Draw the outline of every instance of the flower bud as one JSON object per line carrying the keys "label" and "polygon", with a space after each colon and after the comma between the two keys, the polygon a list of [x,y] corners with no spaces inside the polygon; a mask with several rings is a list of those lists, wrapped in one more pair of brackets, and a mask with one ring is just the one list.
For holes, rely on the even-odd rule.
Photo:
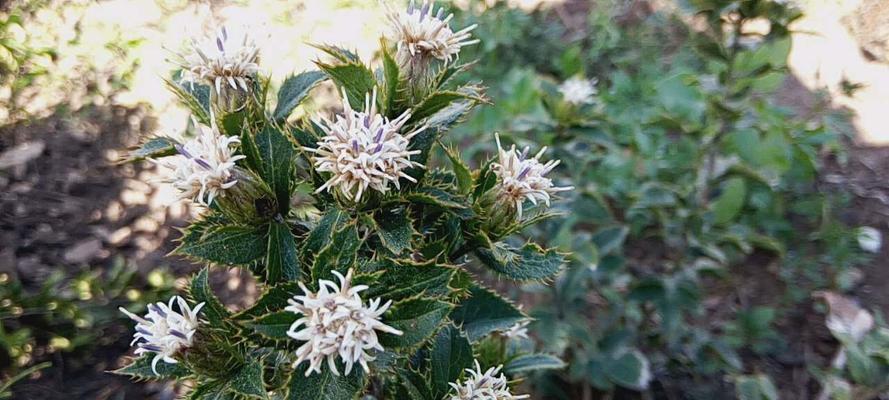
{"label": "flower bud", "polygon": [[233,172],[233,178],[237,183],[217,197],[216,202],[219,208],[223,213],[234,221],[251,225],[261,223],[274,217],[277,212],[277,203],[274,195],[269,187],[256,175],[239,167],[234,167]]}

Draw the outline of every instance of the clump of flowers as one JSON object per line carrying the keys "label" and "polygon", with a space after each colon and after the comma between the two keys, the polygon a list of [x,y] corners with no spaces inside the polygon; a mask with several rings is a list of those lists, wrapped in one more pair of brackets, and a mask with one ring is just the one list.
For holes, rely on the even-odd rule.
{"label": "clump of flowers", "polygon": [[330,178],[315,192],[337,190],[348,199],[358,201],[369,188],[385,194],[391,185],[400,188],[399,180],[403,178],[411,182],[417,181],[404,171],[414,167],[423,168],[422,164],[411,161],[411,157],[419,154],[420,150],[409,150],[410,139],[427,128],[423,126],[402,135],[401,130],[411,116],[410,110],[404,112],[397,118],[390,120],[376,111],[377,93],[376,89],[366,96],[364,111],[352,110],[344,88],[342,91],[344,114],[336,116],[333,122],[323,116],[315,121],[325,135],[320,141],[317,148],[304,147],[303,149],[314,154],[313,159],[317,171],[331,173]]}
{"label": "clump of flowers", "polygon": [[224,95],[227,90],[249,92],[251,82],[259,70],[259,48],[246,28],[242,29],[230,30],[223,26],[212,35],[197,39],[191,39],[191,53],[179,54],[178,62],[183,69],[183,79],[188,82],[205,84],[214,89],[217,95]]}
{"label": "clump of flowers", "polygon": [[224,191],[233,187],[237,182],[235,171],[236,163],[246,156],[235,154],[235,146],[241,142],[236,136],[225,136],[220,133],[215,123],[208,127],[195,123],[199,131],[197,135],[183,144],[175,144],[176,156],[165,158],[157,162],[173,171],[163,181],[173,185],[179,192],[181,198],[193,200],[200,204],[208,206]]}
{"label": "clump of flowers", "polygon": [[595,101],[594,97],[598,92],[595,86],[597,82],[597,79],[588,80],[578,76],[575,76],[563,82],[558,88],[564,99],[568,104],[579,105],[591,104]]}
{"label": "clump of flowers", "polygon": [[529,395],[514,395],[510,392],[507,379],[500,371],[503,366],[492,367],[483,372],[477,359],[475,362],[475,368],[464,370],[469,376],[459,383],[449,383],[455,393],[450,398],[450,400],[513,400],[524,399],[530,397]]}
{"label": "clump of flowers", "polygon": [[505,150],[500,141],[499,134],[495,134],[498,151],[498,161],[492,164],[492,168],[499,179],[495,188],[498,192],[499,199],[516,210],[519,220],[523,214],[523,202],[528,201],[536,205],[541,201],[549,207],[552,196],[556,193],[564,191],[573,190],[573,187],[558,187],[553,184],[552,180],[544,176],[560,164],[560,160],[551,160],[545,163],[540,163],[540,158],[547,148],[541,149],[534,157],[528,158],[529,146],[520,151],[513,145],[509,150]]}
{"label": "clump of flowers", "polygon": [[371,300],[365,305],[359,293],[369,288],[365,285],[352,286],[353,270],[350,269],[345,277],[337,271],[331,271],[339,279],[339,285],[329,280],[319,280],[319,291],[313,294],[302,282],[298,283],[304,294],[289,300],[289,306],[284,309],[298,314],[302,317],[293,323],[287,333],[291,338],[306,342],[296,350],[297,357],[294,366],[304,362],[309,362],[306,377],[314,372],[321,373],[321,366],[325,359],[332,373],[339,376],[335,359],[340,358],[345,365],[345,375],[349,374],[357,362],[366,372],[370,371],[368,362],[376,359],[367,351],[384,351],[378,340],[377,331],[401,336],[402,332],[381,322],[381,317],[391,305],[391,300],[382,305],[379,298]]}
{"label": "clump of flowers", "polygon": [[[173,296],[167,305],[161,302],[148,305],[148,313],[143,317],[136,315],[121,307],[118,309],[137,323],[133,340],[130,345],[137,344],[136,355],[155,353],[152,363],[152,370],[157,374],[157,363],[161,360],[173,364],[178,362],[173,356],[179,351],[192,346],[194,336],[199,324],[198,314],[205,303],[199,304],[192,310],[186,301],[178,296]],[[179,307],[179,313],[173,310],[174,301]]]}
{"label": "clump of flowers", "polygon": [[397,45],[399,59],[404,66],[412,59],[426,60],[430,57],[446,62],[450,62],[457,57],[462,47],[478,43],[478,39],[471,39],[471,31],[477,28],[476,24],[455,32],[448,25],[454,14],[448,14],[444,19],[444,9],[440,7],[436,12],[434,5],[430,0],[426,0],[418,7],[414,0],[411,0],[405,11],[397,11],[388,6],[387,16],[391,24],[392,32],[390,37]]}

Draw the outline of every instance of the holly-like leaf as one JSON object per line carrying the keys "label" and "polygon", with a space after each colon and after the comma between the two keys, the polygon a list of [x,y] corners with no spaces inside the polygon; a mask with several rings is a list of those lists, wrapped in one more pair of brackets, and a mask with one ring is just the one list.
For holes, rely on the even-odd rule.
{"label": "holly-like leaf", "polygon": [[374,214],[374,218],[382,244],[395,255],[399,255],[405,250],[410,248],[411,243],[411,239],[415,233],[413,226],[413,222],[408,215],[408,209],[403,207],[390,207],[382,210]]}
{"label": "holly-like leaf", "polygon": [[442,146],[448,158],[451,162],[456,179],[458,188],[461,194],[468,195],[472,189],[473,185],[473,180],[469,168],[462,159],[457,148],[448,146]]}
{"label": "holly-like leaf", "polygon": [[462,301],[451,314],[451,319],[461,327],[469,339],[474,342],[494,331],[500,331],[510,328],[518,322],[528,318],[512,304],[493,292],[474,285],[469,288],[470,296]]}
{"label": "holly-like leaf", "polygon": [[211,125],[210,120],[210,97],[211,90],[209,86],[193,83],[178,83],[172,80],[164,79],[165,84],[170,91],[174,93],[181,103],[185,105],[191,112],[195,119],[207,126]]}
{"label": "holly-like leaf", "polygon": [[311,90],[327,77],[322,71],[308,71],[287,77],[278,92],[277,96],[278,100],[273,116],[276,121],[281,122],[285,121],[293,111],[307,96]]}
{"label": "holly-like leaf", "polygon": [[276,283],[283,279],[290,280],[295,280],[299,278],[299,263],[296,245],[293,235],[286,223],[276,221],[269,224],[269,234],[266,269],[266,283]]}
{"label": "holly-like leaf", "polygon": [[262,379],[263,369],[262,364],[256,360],[249,360],[244,366],[239,369],[229,382],[229,387],[238,394],[250,398],[267,399],[267,394],[263,384],[263,377]]}
{"label": "holly-like leaf", "polygon": [[286,216],[289,211],[293,170],[294,145],[279,130],[271,126],[267,126],[255,138],[256,143],[262,163],[262,170],[259,174],[275,194],[281,216]]}
{"label": "holly-like leaf", "polygon": [[129,364],[117,370],[111,371],[115,374],[129,376],[135,379],[156,380],[178,379],[186,377],[190,375],[190,371],[185,366],[180,363],[171,364],[161,360],[156,364],[157,374],[152,369],[152,361],[155,355],[153,354],[147,354],[130,360]]}
{"label": "holly-like leaf", "polygon": [[426,187],[404,194],[405,199],[411,202],[429,205],[445,210],[449,210],[457,213],[462,216],[467,217],[471,216],[471,211],[467,207],[467,202],[463,199],[459,197],[440,189],[431,187]]}
{"label": "holly-like leaf", "polygon": [[300,257],[304,265],[311,265],[312,261],[319,252],[330,244],[334,232],[342,230],[344,226],[352,221],[348,214],[344,211],[337,208],[330,208],[321,219],[315,227],[311,230],[306,238],[300,251]]}
{"label": "holly-like leaf", "polygon": [[423,400],[430,400],[442,398],[432,394],[432,390],[426,376],[418,372],[411,369],[397,369],[399,380],[399,386],[397,390],[395,398],[400,399]]}
{"label": "holly-like leaf", "polygon": [[149,158],[158,158],[177,154],[177,151],[175,147],[178,143],[174,139],[162,136],[155,136],[147,139],[136,148],[130,151],[125,159],[126,162],[140,161]]}
{"label": "holly-like leaf", "polygon": [[461,100],[465,100],[484,101],[484,99],[474,95],[457,91],[438,91],[431,94],[421,101],[421,103],[414,108],[410,119],[407,123],[417,122],[429,117],[446,108],[456,101]]}
{"label": "holly-like leaf", "polygon": [[281,310],[289,304],[287,300],[298,294],[303,294],[297,282],[284,282],[270,288],[249,308],[236,315],[237,319],[250,319],[264,315],[268,313]]}
{"label": "holly-like leaf", "polygon": [[287,332],[292,324],[299,318],[299,315],[289,311],[276,311],[255,319],[249,324],[255,332],[260,334],[270,339],[277,340],[283,340],[288,339]]}
{"label": "holly-like leaf", "polygon": [[181,243],[172,253],[215,263],[230,265],[244,265],[261,258],[265,255],[267,241],[265,231],[252,227],[233,225],[226,225],[222,226],[211,226],[203,231],[189,231],[182,239]]}
{"label": "holly-like leaf", "polygon": [[383,39],[381,48],[383,49],[383,74],[385,83],[383,97],[383,109],[389,118],[395,118],[399,115],[394,114],[401,110],[395,110],[396,100],[398,92],[398,88],[400,81],[400,73],[399,68],[395,60],[392,56],[388,46]]}
{"label": "holly-like leaf", "polygon": [[352,222],[333,234],[327,246],[322,249],[315,258],[312,267],[313,284],[319,279],[328,279],[332,278],[330,271],[335,270],[345,274],[349,268],[353,267],[357,258],[358,250],[361,244],[356,224]]}
{"label": "holly-like leaf", "polygon": [[454,325],[449,325],[438,333],[432,342],[429,354],[430,361],[431,381],[434,398],[442,398],[450,389],[448,383],[457,381],[464,369],[471,368],[474,359],[472,347],[468,339]]}
{"label": "holly-like leaf", "polygon": [[355,109],[364,109],[366,95],[371,93],[377,84],[376,78],[371,70],[364,65],[358,62],[353,62],[337,65],[327,64],[320,62],[316,62],[316,65],[330,77],[336,84],[340,88],[344,88],[346,92],[350,105]]}
{"label": "holly-like leaf", "polygon": [[431,261],[424,264],[418,264],[411,262],[405,262],[389,261],[382,270],[383,273],[375,285],[371,286],[364,294],[367,298],[381,297],[385,300],[397,301],[422,294],[428,297],[433,296],[441,296],[448,293],[448,283],[453,275],[455,270],[449,267],[440,266]]}
{"label": "holly-like leaf", "polygon": [[600,229],[591,237],[593,242],[597,247],[599,255],[605,255],[619,249],[623,244],[629,231],[628,227],[624,226],[613,226]]}
{"label": "holly-like leaf", "polygon": [[383,322],[392,327],[402,331],[403,335],[382,334],[379,340],[384,347],[401,348],[413,346],[422,343],[431,337],[441,325],[452,309],[452,305],[438,300],[419,298],[414,298],[396,304],[383,316]]}
{"label": "holly-like leaf", "polygon": [[356,53],[347,49],[338,46],[325,44],[310,44],[311,46],[323,51],[337,60],[343,63],[360,63],[360,59]]}
{"label": "holly-like leaf", "polygon": [[532,280],[543,280],[551,277],[560,271],[565,262],[564,256],[553,249],[544,250],[534,243],[527,243],[520,249],[513,248],[503,243],[497,243],[491,248],[476,248],[476,256],[487,266],[510,279],[523,281]]}
{"label": "holly-like leaf", "polygon": [[352,400],[363,391],[365,384],[365,375],[360,367],[353,368],[349,375],[345,375],[341,366],[339,366],[340,376],[335,375],[327,368],[322,368],[320,373],[313,373],[306,377],[305,373],[307,364],[303,363],[291,375],[287,400]]}
{"label": "holly-like leaf", "polygon": [[552,355],[539,353],[533,354],[524,354],[511,359],[505,366],[503,372],[511,375],[516,374],[522,374],[533,371],[561,369],[565,367],[566,363],[557,357]]}
{"label": "holly-like leaf", "polygon": [[735,378],[736,395],[739,400],[778,400],[779,397],[777,389],[771,380],[767,375],[759,374],[755,375],[748,375]]}
{"label": "holly-like leaf", "polygon": [[230,314],[230,313],[218,299],[213,292],[208,280],[208,267],[202,269],[192,278],[189,289],[189,293],[192,300],[196,303],[206,303],[201,310],[201,315],[214,325],[221,325]]}
{"label": "holly-like leaf", "polygon": [[615,358],[609,360],[605,366],[605,373],[611,381],[621,386],[638,390],[645,390],[652,378],[649,361],[640,351],[631,351],[622,354]]}

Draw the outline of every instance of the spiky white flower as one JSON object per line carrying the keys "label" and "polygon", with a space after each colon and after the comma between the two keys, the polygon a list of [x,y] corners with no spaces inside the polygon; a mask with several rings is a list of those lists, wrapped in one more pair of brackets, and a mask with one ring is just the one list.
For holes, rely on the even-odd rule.
{"label": "spiky white flower", "polygon": [[[152,361],[152,370],[157,374],[156,364],[161,360],[173,364],[178,362],[173,356],[181,350],[190,347],[199,324],[198,314],[205,303],[200,303],[192,310],[184,299],[178,296],[173,296],[167,305],[161,302],[148,305],[148,313],[143,317],[133,314],[122,307],[118,309],[137,323],[133,340],[130,345],[138,344],[134,354],[152,353],[156,354]],[[174,301],[179,305],[179,313],[173,310]]]}
{"label": "spiky white flower", "polygon": [[390,120],[377,112],[376,107],[377,91],[375,87],[373,93],[366,95],[364,111],[356,111],[351,108],[345,89],[342,90],[344,112],[332,121],[324,117],[315,120],[316,124],[321,127],[325,135],[318,143],[318,148],[303,147],[304,150],[314,153],[313,162],[318,172],[329,172],[332,176],[315,192],[330,191],[335,188],[347,198],[359,201],[362,195],[370,188],[382,193],[387,192],[391,184],[400,189],[399,179],[403,178],[412,182],[417,181],[404,171],[413,167],[424,167],[420,163],[411,161],[411,157],[419,154],[420,150],[409,150],[410,139],[427,128],[423,126],[405,134],[399,132],[411,116],[410,110],[406,111],[397,118]]}
{"label": "spiky white flower", "polygon": [[475,361],[475,368],[465,370],[469,376],[459,383],[448,383],[454,390],[454,394],[450,395],[450,400],[513,400],[524,399],[530,397],[529,395],[514,395],[509,391],[508,382],[505,376],[500,371],[503,366],[493,367],[488,369],[484,372],[481,371],[481,367],[477,359]]}
{"label": "spiky white flower", "polygon": [[308,376],[314,372],[321,373],[321,366],[325,358],[333,375],[339,375],[335,359],[340,358],[345,366],[345,375],[349,374],[357,362],[365,371],[369,372],[368,362],[376,359],[368,352],[385,350],[378,340],[377,331],[398,335],[402,335],[401,331],[387,325],[381,321],[381,317],[391,305],[391,300],[382,305],[379,298],[371,300],[365,305],[359,293],[367,289],[366,285],[352,286],[352,272],[351,268],[345,277],[337,271],[331,271],[339,279],[339,285],[329,280],[318,280],[319,289],[317,293],[312,293],[301,281],[299,285],[305,294],[288,300],[289,305],[284,309],[302,315],[299,319],[292,324],[287,333],[290,338],[305,342],[296,351],[297,358],[293,367],[305,361],[310,365],[304,375]]}
{"label": "spiky white flower", "polygon": [[217,94],[222,94],[227,90],[242,91],[246,92],[250,90],[249,83],[259,71],[259,48],[251,36],[247,27],[231,30],[222,25],[214,34],[191,40],[191,53],[179,53],[176,61],[183,69],[183,80],[187,82],[207,84],[214,89]]}
{"label": "spiky white flower", "polygon": [[880,231],[872,227],[865,226],[858,229],[857,240],[860,248],[865,251],[872,253],[878,253],[882,246],[882,235]]}
{"label": "spiky white flower", "polygon": [[595,86],[597,82],[597,79],[588,80],[578,76],[575,76],[563,82],[559,87],[559,91],[562,95],[564,100],[568,103],[576,105],[591,104],[595,101],[594,97],[598,92]]}
{"label": "spiky white flower", "polygon": [[406,10],[402,11],[393,10],[386,0],[383,0],[387,10],[387,17],[391,24],[391,33],[388,38],[397,44],[399,60],[408,60],[414,58],[424,58],[431,56],[439,60],[448,62],[457,57],[462,47],[478,43],[478,39],[470,40],[471,33],[477,26],[476,24],[455,32],[448,25],[454,14],[449,14],[444,18],[444,8],[440,6],[436,12],[433,2],[429,0],[424,0],[418,7],[415,1],[411,0]]}
{"label": "spiky white flower", "polygon": [[502,335],[508,339],[517,339],[521,338],[528,339],[528,326],[531,322],[528,320],[523,320],[518,322],[506,330],[502,332]]}
{"label": "spiky white flower", "polygon": [[234,171],[236,162],[246,156],[234,154],[235,146],[241,142],[236,136],[225,137],[220,133],[215,123],[211,123],[211,127],[207,127],[194,122],[199,132],[196,136],[182,144],[176,144],[177,155],[157,160],[157,163],[171,170],[170,174],[161,180],[172,185],[180,192],[180,198],[194,200],[200,204],[209,205],[223,191],[229,189],[237,183]]}
{"label": "spiky white flower", "polygon": [[494,134],[498,148],[498,162],[492,164],[492,168],[499,179],[495,189],[501,199],[515,207],[519,219],[522,219],[524,201],[529,201],[536,205],[541,200],[549,207],[551,196],[558,192],[572,190],[574,187],[556,187],[550,179],[544,176],[559,164],[561,160],[552,160],[544,164],[540,162],[540,158],[547,148],[542,148],[533,158],[527,158],[529,147],[519,151],[514,144],[508,151],[503,148],[500,141],[499,134]]}

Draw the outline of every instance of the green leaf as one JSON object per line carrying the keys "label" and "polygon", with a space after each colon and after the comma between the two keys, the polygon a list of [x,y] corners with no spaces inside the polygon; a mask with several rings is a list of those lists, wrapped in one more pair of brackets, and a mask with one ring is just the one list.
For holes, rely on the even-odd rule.
{"label": "green leaf", "polygon": [[278,100],[273,116],[276,121],[281,122],[285,121],[299,104],[307,97],[309,92],[317,85],[325,79],[326,75],[320,71],[308,71],[287,77],[278,92],[277,96]]}
{"label": "green leaf", "polygon": [[201,123],[208,126],[210,125],[210,87],[205,85],[188,83],[181,84],[168,79],[164,79],[165,84],[170,91],[174,93],[181,103],[185,105],[191,112],[194,117]]}
{"label": "green leaf", "polygon": [[308,377],[304,376],[308,364],[304,363],[291,374],[287,400],[353,400],[362,392],[365,385],[365,377],[360,366],[356,366],[349,375],[344,375],[341,366],[339,376],[334,375],[325,364],[320,373],[312,373]]}
{"label": "green leaf", "polygon": [[528,318],[512,304],[493,292],[473,285],[469,290],[471,296],[463,300],[451,314],[451,319],[461,327],[469,339],[474,342],[492,332],[506,330],[520,321]]}
{"label": "green leaf", "polygon": [[262,162],[262,170],[260,174],[263,179],[269,186],[275,194],[281,216],[286,216],[289,210],[290,204],[294,150],[293,144],[278,129],[268,126],[256,135],[256,143]]}
{"label": "green leaf", "polygon": [[458,381],[464,369],[471,368],[474,358],[472,347],[468,339],[454,325],[449,325],[438,333],[432,342],[429,354],[430,362],[431,380],[434,398],[443,398],[450,390],[449,383]]}
{"label": "green leaf", "polygon": [[442,301],[422,298],[415,298],[394,304],[390,310],[383,317],[383,322],[388,325],[403,332],[401,335],[384,334],[380,336],[380,342],[384,347],[401,348],[410,347],[422,343],[431,337],[443,323],[453,306]]}
{"label": "green leaf", "polygon": [[638,390],[642,390],[646,389],[652,378],[649,361],[640,351],[633,351],[624,353],[618,357],[608,360],[605,369],[605,373],[611,381],[621,386]]}
{"label": "green leaf", "polygon": [[209,380],[198,384],[188,395],[188,400],[239,400],[237,395],[231,391],[228,382],[223,380]]}
{"label": "green leaf", "polygon": [[429,205],[445,210],[449,210],[457,212],[462,216],[470,216],[466,213],[472,212],[467,208],[468,201],[445,191],[440,189],[429,187],[425,187],[415,191],[409,192],[404,195],[405,199],[411,202]]}
{"label": "green leaf", "polygon": [[503,372],[510,375],[517,374],[523,374],[531,371],[560,369],[564,368],[567,364],[557,357],[549,354],[536,353],[534,354],[525,354],[514,358],[505,365]]}
{"label": "green leaf", "polygon": [[173,253],[216,263],[230,265],[244,265],[261,258],[265,255],[267,241],[265,232],[253,227],[227,225],[208,228],[205,232],[198,233],[197,237],[187,234]]}
{"label": "green leaf", "polygon": [[614,226],[612,227],[602,228],[593,235],[592,240],[596,246],[600,255],[606,255],[611,252],[619,250],[626,238],[629,231],[629,228],[625,226]]}
{"label": "green leaf", "polygon": [[768,376],[761,374],[756,375],[740,376],[735,378],[735,387],[737,396],[739,400],[779,400],[778,391]]}
{"label": "green leaf", "polygon": [[422,294],[426,296],[442,296],[449,293],[448,285],[455,271],[453,268],[440,266],[431,261],[424,264],[418,264],[407,262],[388,261],[379,280],[363,294],[368,298],[374,298],[378,297],[388,300],[396,301]]}
{"label": "green leaf", "polygon": [[385,110],[385,114],[391,118],[397,117],[395,108],[400,80],[400,74],[399,67],[389,51],[389,47],[383,39],[382,44],[383,57],[383,74],[385,82],[385,89],[383,95],[383,110]]}
{"label": "green leaf", "polygon": [[453,171],[457,180],[457,185],[461,194],[467,195],[472,191],[473,181],[471,173],[468,166],[465,163],[460,156],[458,149],[454,147],[442,146],[452,165]]}
{"label": "green leaf", "polygon": [[388,250],[397,255],[410,248],[412,236],[416,233],[413,227],[413,222],[408,215],[409,210],[404,207],[388,207],[374,214],[374,221],[376,224],[381,242]]}
{"label": "green leaf", "polygon": [[520,249],[513,248],[503,243],[496,243],[493,248],[478,248],[475,252],[478,257],[486,266],[511,279],[523,281],[530,280],[541,280],[550,278],[560,271],[565,262],[564,256],[553,249],[545,250],[533,243],[527,243]]}
{"label": "green leaf", "polygon": [[352,51],[334,45],[320,44],[310,44],[311,46],[323,51],[337,60],[344,63],[360,63],[360,59],[357,54]]}
{"label": "green leaf", "polygon": [[292,324],[299,318],[299,315],[289,311],[277,311],[257,318],[250,322],[249,324],[255,332],[260,334],[270,339],[277,340],[285,340],[289,338],[287,332]]}
{"label": "green leaf", "polygon": [[300,257],[304,265],[311,265],[314,258],[323,248],[329,245],[334,232],[341,230],[344,226],[352,221],[347,213],[337,208],[329,208],[325,214],[318,223],[309,233],[307,237],[303,242],[303,246],[300,250]]}
{"label": "green leaf", "polygon": [[712,204],[716,224],[724,225],[732,222],[744,206],[746,195],[746,181],[742,178],[736,177],[730,179],[724,183],[722,193]]}
{"label": "green leaf", "polygon": [[175,146],[179,143],[171,138],[160,136],[155,136],[147,139],[138,147],[129,152],[124,161],[130,162],[143,160],[149,158],[158,158],[178,154]]}
{"label": "green leaf", "polygon": [[357,258],[358,250],[361,244],[358,233],[357,224],[351,223],[334,233],[328,245],[320,251],[313,261],[312,270],[313,283],[320,279],[328,279],[332,277],[330,271],[337,270],[345,275],[349,268],[353,267]]}
{"label": "green leaf", "polygon": [[132,359],[130,363],[120,369],[112,371],[115,374],[129,376],[135,379],[163,380],[184,378],[190,375],[190,371],[181,363],[171,364],[159,360],[156,366],[157,374],[152,370],[152,361],[155,354],[146,354],[140,357]]}
{"label": "green leaf", "polygon": [[316,65],[330,77],[335,82],[338,87],[345,89],[350,105],[355,109],[364,109],[366,95],[371,93],[377,84],[376,79],[372,71],[364,65],[359,63],[354,62],[337,65],[326,64],[321,62],[316,62]]}
{"label": "green leaf", "polygon": [[262,160],[253,133],[248,129],[242,129],[240,135],[240,144],[239,148],[241,153],[245,156],[244,162],[254,173],[259,174],[262,172]]}
{"label": "green leaf", "polygon": [[237,319],[249,319],[261,316],[268,313],[281,310],[289,304],[287,300],[298,294],[303,294],[297,282],[284,282],[270,288],[249,308],[236,315]]}
{"label": "green leaf", "polygon": [[429,117],[446,108],[458,100],[470,100],[481,101],[484,100],[471,94],[454,91],[438,91],[431,94],[424,99],[414,108],[410,119],[407,123],[417,122]]}
{"label": "green leaf", "polygon": [[266,283],[277,283],[283,279],[288,280],[295,280],[299,278],[299,263],[296,245],[293,235],[286,223],[276,221],[269,224],[269,235],[266,270]]}
{"label": "green leaf", "polygon": [[411,369],[398,369],[397,372],[399,379],[399,387],[394,398],[398,399],[427,400],[440,399],[440,396],[433,396],[432,391],[425,375]]}
{"label": "green leaf", "polygon": [[230,313],[218,299],[214,294],[208,280],[208,268],[203,268],[192,278],[189,289],[190,298],[196,303],[206,303],[201,310],[201,314],[214,325],[221,325],[230,314]]}
{"label": "green leaf", "polygon": [[235,392],[246,397],[263,399],[267,398],[267,394],[263,384],[263,366],[258,360],[250,360],[233,376],[229,382],[230,388]]}

